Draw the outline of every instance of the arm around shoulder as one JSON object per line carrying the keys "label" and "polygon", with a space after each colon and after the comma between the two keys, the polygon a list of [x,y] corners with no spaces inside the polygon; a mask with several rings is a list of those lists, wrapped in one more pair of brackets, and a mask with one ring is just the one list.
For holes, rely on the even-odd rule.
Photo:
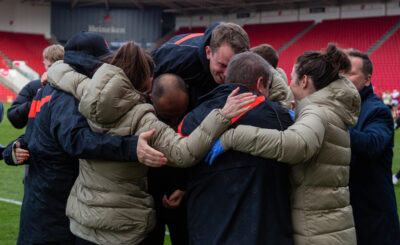
{"label": "arm around shoulder", "polygon": [[155,136],[151,139],[151,145],[157,150],[163,153],[168,160],[167,165],[175,167],[188,167],[192,166],[204,158],[206,154],[221,134],[228,129],[231,124],[230,120],[222,114],[221,110],[213,110],[193,132],[187,137],[183,137],[175,132],[174,130],[165,124],[157,120],[153,114],[147,115],[153,117],[153,119],[147,121],[141,130],[145,131],[151,129],[156,128]]}
{"label": "arm around shoulder", "polygon": [[275,159],[279,161],[291,164],[295,164],[309,160],[318,152],[322,144],[325,133],[325,123],[318,112],[317,113],[314,107],[303,111],[294,124],[284,131],[280,131],[273,129],[267,129],[244,125],[240,125],[233,130],[230,130],[221,137],[221,142],[224,150],[230,149],[265,158]]}

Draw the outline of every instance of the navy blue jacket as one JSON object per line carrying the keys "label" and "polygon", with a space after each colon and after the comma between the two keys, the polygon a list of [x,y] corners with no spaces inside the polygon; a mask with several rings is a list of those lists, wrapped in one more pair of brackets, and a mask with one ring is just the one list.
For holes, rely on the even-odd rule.
{"label": "navy blue jacket", "polygon": [[16,128],[21,128],[25,127],[28,121],[28,115],[31,103],[38,90],[42,87],[40,78],[39,80],[34,80],[30,82],[22,88],[15,100],[7,112],[7,116],[12,125]]}
{"label": "navy blue jacket", "polygon": [[197,102],[199,97],[209,92],[217,86],[210,72],[209,65],[209,61],[206,57],[205,47],[210,44],[211,35],[213,30],[218,24],[218,22],[205,31],[204,35],[199,33],[197,34],[186,34],[178,35],[172,38],[156,50],[152,51],[151,54],[156,65],[155,70],[155,77],[165,73],[171,73],[181,76],[189,88],[190,102],[189,109],[193,109]]}
{"label": "navy blue jacket", "polygon": [[[94,133],[90,130],[86,120],[78,111],[78,101],[70,94],[54,89],[49,84],[42,88],[34,99],[29,114],[29,118],[25,136],[18,139],[29,148],[30,156],[28,162],[30,170],[25,182],[23,203],[22,203],[18,244],[24,245],[38,243],[59,242],[74,239],[69,229],[69,221],[65,214],[65,209],[70,190],[78,174],[78,158],[97,158],[106,160],[129,161],[137,161],[136,149],[138,137],[134,136],[128,137],[112,136],[105,134]],[[11,162],[12,143],[3,154],[7,164]]]}
{"label": "navy blue jacket", "polygon": [[[289,167],[285,164],[279,163],[274,160],[260,158],[234,151],[228,151],[217,158],[211,167],[205,163],[200,163],[191,169],[187,193],[188,224],[190,244],[209,245],[233,244],[238,245],[293,244],[293,238],[291,222],[289,192],[290,188],[289,179]],[[263,97],[259,97],[261,102],[234,122],[232,127],[243,124],[272,129],[285,130],[292,122],[289,113],[277,104],[267,100]],[[226,101],[227,97],[238,85],[232,84],[225,84],[219,86],[201,99],[202,103],[185,117],[182,123],[180,132],[184,135],[188,135],[196,128],[213,108],[222,108]],[[241,86],[240,93],[249,92],[246,88]]]}
{"label": "navy blue jacket", "polygon": [[350,198],[354,216],[358,244],[370,244],[389,245],[400,244],[400,230],[395,195],[392,180],[392,164],[394,137],[394,128],[392,115],[388,108],[373,92],[372,85],[360,91],[362,101],[360,115],[356,126],[350,129],[352,157],[350,165],[350,179],[349,183],[350,191]]}
{"label": "navy blue jacket", "polygon": [[[0,100],[0,122],[2,121],[4,112],[4,108],[2,103]],[[4,151],[4,146],[0,144],[0,160],[4,159],[3,158],[2,155],[3,149]]]}

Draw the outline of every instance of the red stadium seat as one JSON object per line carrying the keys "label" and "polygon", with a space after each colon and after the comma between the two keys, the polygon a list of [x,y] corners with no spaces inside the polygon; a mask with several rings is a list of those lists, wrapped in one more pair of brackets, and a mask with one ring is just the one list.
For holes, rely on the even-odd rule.
{"label": "red stadium seat", "polygon": [[250,47],[257,46],[261,44],[267,44],[271,45],[274,49],[278,50],[281,47],[288,42],[304,29],[313,23],[313,21],[305,21],[303,22],[276,23],[270,24],[259,24],[245,25],[243,26],[244,30],[248,33],[250,40]]}
{"label": "red stadium seat", "polygon": [[327,47],[328,42],[332,42],[337,44],[342,48],[354,48],[359,50],[365,52],[395,24],[400,20],[400,16],[390,16],[386,17],[361,18],[353,19],[326,20],[316,25],[298,40],[278,55],[280,56],[279,66],[283,68],[289,76],[296,58],[305,51],[312,50],[320,50]]}
{"label": "red stadium seat", "polygon": [[0,101],[5,102],[13,102],[16,97],[16,94],[1,84],[0,85]]}
{"label": "red stadium seat", "polygon": [[45,39],[43,35],[32,34],[28,34],[5,32],[0,32],[0,50],[7,55],[10,59],[15,60],[23,60],[34,70],[40,74],[42,74],[45,70],[43,63],[43,59],[42,54],[44,48],[51,44]]}
{"label": "red stadium seat", "polygon": [[393,34],[393,35],[376,50],[370,55],[370,57],[373,63],[373,71],[372,82],[374,86],[376,92],[383,92],[387,90],[391,93],[395,89],[400,90],[400,75],[399,71],[400,65],[400,45],[400,30]]}

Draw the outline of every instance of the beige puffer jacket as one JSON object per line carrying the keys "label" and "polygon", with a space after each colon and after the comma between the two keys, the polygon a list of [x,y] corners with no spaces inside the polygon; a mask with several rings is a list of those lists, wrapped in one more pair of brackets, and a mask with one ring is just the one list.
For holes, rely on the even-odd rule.
{"label": "beige puffer jacket", "polygon": [[360,100],[359,93],[351,82],[345,78],[341,78],[322,89],[303,99],[297,104],[295,112],[296,116],[295,123],[285,131],[263,129],[247,126],[238,126],[235,130],[231,130],[220,138],[224,149],[231,149],[267,158],[273,158],[279,161],[294,164],[291,169],[292,192],[291,196],[292,216],[295,244],[300,245],[328,245],[332,244],[339,245],[349,245],[356,244],[356,238],[348,185],[349,177],[349,165],[351,157],[350,142],[348,127],[356,124],[360,108]]}
{"label": "beige puffer jacket", "polygon": [[[115,135],[136,135],[152,129],[156,129],[156,133],[150,140],[149,144],[166,155],[170,166],[188,167],[202,159],[213,143],[230,125],[230,121],[217,110],[212,111],[199,127],[187,138],[183,138],[155,117],[152,105],[145,103],[146,97],[135,89],[125,74],[120,68],[106,64],[102,65],[91,79],[73,79],[83,77],[66,64],[58,62],[49,73],[49,77],[58,78],[51,81],[52,86],[74,94],[76,98],[81,100],[79,110],[86,117],[93,131]],[[145,238],[146,234],[152,230],[155,224],[155,215],[153,199],[147,192],[147,168],[144,164],[129,162],[124,163],[96,160],[80,159],[80,173],[72,189],[67,205],[66,213],[70,220],[71,231],[76,235],[86,240],[100,244],[137,244]]]}
{"label": "beige puffer jacket", "polygon": [[286,84],[287,86],[288,84],[288,79],[285,72],[282,68],[277,67],[276,69],[283,79]]}
{"label": "beige puffer jacket", "polygon": [[291,100],[293,100],[291,91],[284,78],[278,70],[272,68],[272,75],[271,86],[269,90],[268,99],[271,101],[280,103],[281,106],[288,109],[291,109]]}

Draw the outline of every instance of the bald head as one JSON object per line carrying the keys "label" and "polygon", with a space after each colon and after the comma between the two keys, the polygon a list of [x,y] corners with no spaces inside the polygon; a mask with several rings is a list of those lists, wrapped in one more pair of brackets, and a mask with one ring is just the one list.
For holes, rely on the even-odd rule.
{"label": "bald head", "polygon": [[189,102],[189,98],[187,88],[185,82],[179,76],[172,74],[163,74],[158,77],[153,81],[153,85],[151,94],[151,98],[156,111],[158,117],[163,121],[175,129],[185,114],[187,110]]}

